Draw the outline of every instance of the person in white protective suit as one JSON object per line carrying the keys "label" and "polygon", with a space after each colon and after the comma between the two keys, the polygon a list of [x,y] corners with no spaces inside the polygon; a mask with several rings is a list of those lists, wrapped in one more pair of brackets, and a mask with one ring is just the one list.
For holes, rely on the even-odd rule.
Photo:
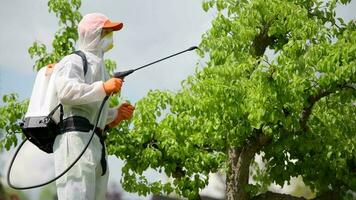
{"label": "person in white protective suit", "polygon": [[[77,118],[86,119],[94,126],[100,105],[105,96],[120,91],[123,80],[115,78],[110,79],[108,74],[105,69],[103,58],[104,53],[113,47],[113,31],[119,31],[124,25],[120,22],[111,22],[105,15],[98,13],[93,13],[84,16],[78,26],[78,49],[85,53],[88,63],[87,73],[84,75],[82,58],[76,54],[72,54],[65,57],[54,67],[53,71],[55,75],[55,86],[58,99],[63,106],[64,112],[64,121],[74,116]],[[133,106],[127,103],[123,104],[117,108],[109,108],[107,102],[102,111],[100,120],[98,124],[99,128],[85,153],[75,165],[62,177],[56,181],[58,200],[101,200],[105,199],[109,173],[106,164],[107,157],[103,140],[99,137],[105,127],[111,128],[117,125],[123,120],[131,118],[134,110]],[[55,162],[55,174],[57,175],[64,171],[75,159],[81,153],[90,137],[92,132],[75,130],[73,131],[66,131],[56,137],[53,147]]]}

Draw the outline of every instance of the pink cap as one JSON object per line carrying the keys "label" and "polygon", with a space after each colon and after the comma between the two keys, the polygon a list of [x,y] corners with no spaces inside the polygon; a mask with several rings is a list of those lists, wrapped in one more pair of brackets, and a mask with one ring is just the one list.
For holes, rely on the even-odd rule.
{"label": "pink cap", "polygon": [[79,33],[80,32],[89,32],[97,30],[98,28],[111,29],[115,31],[119,30],[123,27],[123,23],[121,22],[113,22],[109,20],[109,18],[104,15],[100,13],[90,13],[92,14],[88,14],[83,17],[78,26]]}

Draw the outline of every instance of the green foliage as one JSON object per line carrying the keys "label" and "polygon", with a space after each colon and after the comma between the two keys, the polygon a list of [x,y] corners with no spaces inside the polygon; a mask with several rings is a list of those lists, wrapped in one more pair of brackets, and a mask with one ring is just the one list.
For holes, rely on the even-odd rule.
{"label": "green foliage", "polygon": [[1,150],[6,147],[6,151],[10,149],[12,145],[16,146],[17,144],[17,134],[21,131],[18,123],[16,122],[20,122],[18,120],[23,118],[28,106],[28,100],[20,101],[18,100],[18,96],[15,94],[11,94],[7,95],[4,95],[2,100],[5,105],[0,107],[0,150]]}
{"label": "green foliage", "polygon": [[49,12],[53,12],[59,20],[59,30],[55,34],[54,39],[52,42],[52,47],[49,52],[46,45],[38,41],[34,42],[32,46],[27,50],[32,58],[36,58],[34,69],[37,71],[48,64],[57,62],[64,56],[69,54],[74,51],[74,45],[78,38],[77,31],[77,25],[82,17],[79,11],[81,4],[81,0],[49,0],[48,3]]}
{"label": "green foliage", "polygon": [[[263,134],[271,138],[271,143],[263,148],[266,167],[255,176],[257,183],[248,187],[252,195],[265,190],[267,185],[274,182],[282,186],[291,177],[301,175],[308,186],[320,194],[331,189],[345,195],[347,190],[356,188],[355,164],[356,160],[355,137],[356,126],[353,122],[356,117],[355,97],[356,69],[355,61],[356,51],[356,25],[354,21],[345,23],[342,19],[335,20],[335,7],[337,3],[347,3],[351,1],[312,1],[302,0],[292,1],[272,0],[234,1],[211,0],[203,2],[203,9],[217,8],[218,13],[212,24],[212,28],[204,35],[200,47],[210,58],[203,69],[197,68],[197,72],[182,83],[182,89],[176,93],[164,91],[152,91],[137,103],[134,119],[131,124],[124,124],[110,133],[108,151],[113,154],[127,161],[123,171],[123,185],[125,190],[138,192],[145,195],[151,192],[169,193],[174,192],[190,199],[197,199],[198,192],[208,184],[207,174],[225,169],[227,159],[226,150],[230,147],[244,147],[255,134],[254,130],[261,130]],[[164,172],[172,181],[167,183],[155,182],[149,183],[142,173],[149,168]],[[273,57],[265,54],[266,48],[273,52]],[[308,110],[312,113],[303,118]]]}
{"label": "green foliage", "polygon": [[[189,197],[194,198],[199,190],[207,184],[209,171],[203,167],[205,165],[217,168],[218,163],[226,159],[221,152],[208,153],[208,148],[199,150],[198,145],[203,145],[202,139],[208,140],[208,138],[201,138],[203,135],[199,133],[201,127],[195,127],[196,130],[187,130],[185,125],[193,123],[189,121],[189,116],[178,111],[165,115],[167,112],[166,104],[173,101],[172,94],[168,92],[152,91],[143,99],[136,104],[135,117],[132,122],[134,126],[133,130],[129,130],[128,123],[122,124],[119,129],[113,130],[108,137],[108,151],[122,159],[128,161],[122,170],[123,176],[123,185],[125,190],[133,192],[137,192],[142,195],[146,195],[150,193],[170,193],[174,191],[179,194]],[[159,171],[163,171],[169,176],[178,177],[174,180],[174,184],[157,182],[149,183],[142,173],[149,167]],[[165,117],[158,124],[156,120],[156,116],[160,116]],[[179,107],[171,106],[170,112]],[[177,125],[173,130],[172,125]],[[182,119],[185,123],[180,123]]]}
{"label": "green foliage", "polygon": [[107,70],[110,75],[113,75],[114,71],[115,71],[116,67],[117,66],[115,61],[109,59],[105,59],[104,64],[105,62],[105,66]]}

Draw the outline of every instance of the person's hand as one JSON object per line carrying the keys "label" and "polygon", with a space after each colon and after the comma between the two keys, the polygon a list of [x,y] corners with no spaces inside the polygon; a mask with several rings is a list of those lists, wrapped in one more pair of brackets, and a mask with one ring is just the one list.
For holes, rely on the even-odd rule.
{"label": "person's hand", "polygon": [[134,111],[135,107],[133,106],[129,103],[123,103],[118,109],[118,117],[116,118],[121,118],[119,119],[126,120],[131,119]]}
{"label": "person's hand", "polygon": [[135,107],[128,103],[123,103],[118,109],[118,114],[115,120],[109,124],[108,125],[109,128],[112,128],[116,126],[121,122],[124,120],[126,120],[131,119],[134,111]]}
{"label": "person's hand", "polygon": [[110,79],[103,84],[104,89],[107,95],[109,95],[113,93],[115,93],[121,90],[122,85],[123,81],[124,80],[116,78],[112,78]]}

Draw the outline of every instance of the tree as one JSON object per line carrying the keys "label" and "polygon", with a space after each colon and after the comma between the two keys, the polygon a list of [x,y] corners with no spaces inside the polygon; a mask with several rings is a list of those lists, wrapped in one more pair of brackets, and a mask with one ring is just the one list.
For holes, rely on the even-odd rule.
{"label": "tree", "polygon": [[[203,9],[217,8],[218,12],[217,16],[212,23],[212,27],[203,37],[200,54],[209,58],[204,68],[197,68],[196,74],[183,81],[181,90],[175,93],[167,91],[152,91],[144,98],[137,103],[132,130],[125,126],[109,134],[109,152],[127,161],[122,170],[124,189],[141,194],[174,192],[190,199],[199,199],[198,191],[208,184],[208,174],[222,170],[226,171],[226,191],[227,199],[305,199],[285,194],[278,194],[268,191],[266,186],[274,182],[281,186],[292,177],[301,176],[306,184],[317,193],[316,199],[351,199],[356,187],[356,123],[356,85],[356,21],[345,23],[342,19],[334,17],[336,4],[346,4],[350,2],[346,0],[319,1],[297,0],[292,1],[272,0],[242,0],[236,1],[208,0],[203,3]],[[149,168],[163,171],[174,180],[168,183],[150,182],[141,174]],[[256,154],[262,154],[266,167],[254,176],[256,184],[249,183],[249,170]],[[274,55],[268,57],[268,51]]]}
{"label": "tree", "polygon": [[[208,56],[209,60],[203,68],[197,67],[196,73],[182,82],[182,89],[175,93],[167,91],[151,91],[136,104],[136,112],[132,122],[126,122],[119,127],[110,131],[107,142],[109,153],[126,161],[122,171],[122,183],[125,190],[143,195],[174,192],[190,199],[199,199],[199,191],[208,184],[208,174],[219,171],[226,171],[226,187],[227,199],[305,199],[271,192],[265,188],[273,182],[282,185],[292,177],[300,175],[308,186],[317,193],[316,199],[329,199],[352,198],[350,192],[355,192],[356,184],[356,126],[354,122],[356,115],[356,67],[355,62],[356,52],[356,21],[345,22],[335,17],[335,8],[338,3],[347,4],[351,0],[333,0],[326,2],[315,0],[249,0],[206,0],[203,4],[204,9],[216,8],[218,13],[212,24],[212,28],[204,35],[200,47],[200,56]],[[76,40],[75,28],[80,18],[79,7],[81,1],[49,0],[50,12],[54,12],[60,20],[61,27],[52,44],[53,52],[48,54],[45,45],[35,43],[29,50],[30,55],[37,56],[35,70],[57,60],[71,51]],[[0,108],[0,128],[12,133],[20,129],[12,123],[22,117],[26,107],[26,102],[18,102],[16,95],[8,95],[4,99],[7,104]],[[164,172],[167,176],[172,177],[172,182],[149,182],[142,173],[149,168]],[[258,169],[253,177],[257,184],[248,183],[254,156],[259,153],[263,156],[266,168]],[[15,137],[8,133],[0,144],[9,147],[17,142]],[[111,61],[107,61],[109,68],[113,69],[115,64]],[[266,51],[272,52],[274,56],[267,56]],[[115,97],[110,104],[118,104]]]}

